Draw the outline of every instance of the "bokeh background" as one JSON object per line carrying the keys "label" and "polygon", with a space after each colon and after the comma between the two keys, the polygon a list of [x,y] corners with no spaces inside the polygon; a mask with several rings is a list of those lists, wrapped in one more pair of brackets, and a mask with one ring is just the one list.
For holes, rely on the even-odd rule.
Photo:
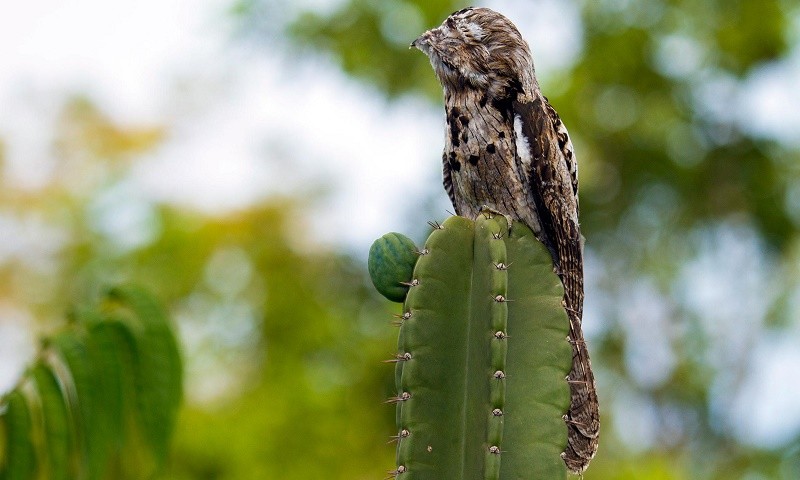
{"label": "bokeh background", "polygon": [[[444,128],[440,89],[424,55],[407,47],[410,41],[466,3],[447,0],[209,0],[36,0],[0,3],[0,392],[9,390],[35,353],[39,336],[62,326],[69,305],[116,281],[134,281],[149,287],[167,304],[177,324],[187,362],[187,393],[164,479],[382,479],[393,465],[393,408],[382,403],[392,393],[393,369],[379,361],[393,354],[396,335],[389,316],[398,308],[375,295],[364,273],[371,240],[392,229],[424,240],[427,220],[446,218],[447,200],[439,182]],[[531,45],[541,85],[570,130],[580,163],[582,225],[587,244],[585,328],[599,385],[603,424],[601,449],[584,479],[800,479],[800,14],[800,4],[791,0],[497,0],[484,3],[513,19]]]}

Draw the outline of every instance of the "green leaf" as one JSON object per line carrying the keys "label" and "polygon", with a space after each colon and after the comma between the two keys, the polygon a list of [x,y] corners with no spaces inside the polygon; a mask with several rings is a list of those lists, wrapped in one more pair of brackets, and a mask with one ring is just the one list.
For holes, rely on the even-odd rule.
{"label": "green leaf", "polygon": [[87,428],[95,438],[90,443],[99,442],[90,449],[90,471],[102,477],[107,467],[109,455],[120,450],[125,441],[125,418],[124,403],[133,393],[133,389],[124,387],[132,382],[131,366],[133,335],[125,324],[117,320],[100,317],[95,311],[85,317],[87,323],[87,355],[93,370],[92,385],[96,386],[96,400],[99,406],[92,419],[88,421]]}
{"label": "green leaf", "polygon": [[63,384],[71,383],[74,390],[72,395],[66,395],[72,418],[78,458],[82,474],[89,480],[101,479],[109,460],[114,435],[120,436],[113,428],[113,417],[119,414],[118,402],[113,394],[109,395],[113,388],[109,389],[108,385],[119,372],[113,369],[114,363],[93,351],[97,346],[92,340],[87,330],[67,330],[56,335],[49,341],[50,345],[67,368],[67,372],[56,371],[59,377],[68,375],[68,379],[61,378]]}
{"label": "green leaf", "polygon": [[33,479],[36,471],[37,459],[32,438],[32,421],[28,403],[20,391],[16,389],[6,395],[2,402],[5,406],[5,410],[0,417],[5,426],[6,439],[5,443],[6,447],[5,462],[0,471],[0,480],[24,480]]}
{"label": "green leaf", "polygon": [[70,427],[69,415],[66,402],[58,381],[51,367],[40,361],[32,369],[30,374],[35,383],[41,404],[42,414],[44,425],[44,441],[46,456],[46,464],[47,478],[55,480],[74,478],[74,471],[70,465],[70,453],[73,447],[73,431]]}
{"label": "green leaf", "polygon": [[165,313],[155,301],[142,290],[131,287],[113,289],[109,294],[109,298],[117,302],[111,310],[131,329],[133,369],[136,403],[136,418],[158,464],[163,464],[177,417],[177,411],[182,395],[182,367],[178,347]]}

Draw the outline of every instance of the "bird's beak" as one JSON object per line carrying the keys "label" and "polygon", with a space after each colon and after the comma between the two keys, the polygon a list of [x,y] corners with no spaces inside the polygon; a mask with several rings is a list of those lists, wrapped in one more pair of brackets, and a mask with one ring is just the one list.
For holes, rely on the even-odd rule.
{"label": "bird's beak", "polygon": [[430,48],[430,31],[427,31],[424,33],[410,44],[410,48],[415,48],[421,51],[427,55]]}

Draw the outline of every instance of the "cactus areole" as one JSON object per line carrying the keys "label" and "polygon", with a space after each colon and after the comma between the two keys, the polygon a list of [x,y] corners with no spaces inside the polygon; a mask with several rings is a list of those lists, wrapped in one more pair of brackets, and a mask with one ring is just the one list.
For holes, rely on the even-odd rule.
{"label": "cactus areole", "polygon": [[[510,229],[503,216],[482,214],[474,221],[455,216],[436,226],[422,249],[416,250],[416,260],[401,313],[398,346],[395,358],[396,395],[388,400],[396,405],[397,466],[388,474],[402,480],[532,479],[543,480],[566,479],[567,471],[561,456],[567,444],[567,429],[563,417],[570,403],[570,391],[566,379],[572,363],[572,350],[567,338],[570,323],[562,305],[563,287],[553,268],[550,254],[525,225],[515,222]],[[381,261],[371,256],[370,265]]]}

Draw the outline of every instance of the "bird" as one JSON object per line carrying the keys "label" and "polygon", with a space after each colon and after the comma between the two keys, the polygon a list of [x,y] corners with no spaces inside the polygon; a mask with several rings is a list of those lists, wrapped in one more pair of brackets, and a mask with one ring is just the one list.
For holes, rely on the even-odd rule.
{"label": "bird", "polygon": [[564,287],[563,305],[569,320],[569,338],[573,352],[572,366],[567,379],[570,389],[570,405],[564,417],[567,427],[567,446],[561,456],[570,472],[580,474],[585,470],[597,451],[599,439],[599,408],[595,382],[588,351],[582,332],[584,289],[583,264],[583,238],[579,232],[578,167],[572,142],[561,119],[542,92],[536,76],[529,46],[516,27],[507,17],[491,9],[470,7],[454,12],[438,27],[426,31],[410,45],[428,56],[436,76],[443,87],[446,121],[445,144],[442,160],[443,184],[457,215],[474,218],[488,209],[527,226],[547,248]]}

